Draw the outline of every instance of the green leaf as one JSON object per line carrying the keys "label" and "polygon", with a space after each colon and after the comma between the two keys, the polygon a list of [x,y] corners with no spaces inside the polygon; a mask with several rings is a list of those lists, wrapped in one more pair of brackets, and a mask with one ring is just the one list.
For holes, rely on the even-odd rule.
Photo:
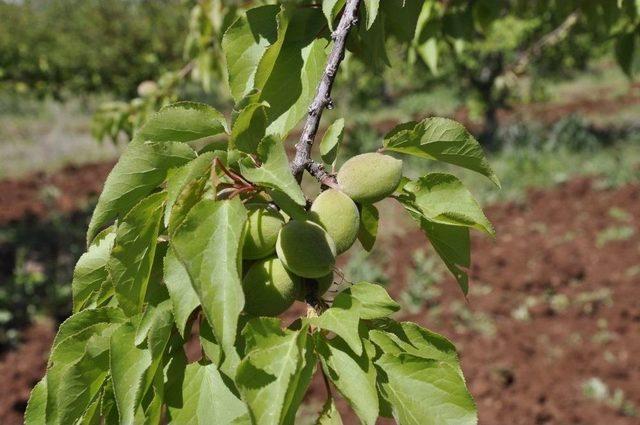
{"label": "green leaf", "polygon": [[634,55],[636,50],[635,47],[637,33],[631,32],[624,34],[618,36],[615,41],[615,56],[619,66],[627,76],[632,77],[633,71]]}
{"label": "green leaf", "polygon": [[247,11],[245,16],[241,17],[225,32],[222,43],[222,47],[225,55],[230,89],[233,97],[237,102],[250,92],[254,87],[255,74],[261,59],[269,46],[277,40],[277,26],[276,17],[279,11],[279,6],[269,5],[254,8]]}
{"label": "green leaf", "polygon": [[229,382],[224,380],[214,364],[191,363],[186,368],[181,386],[182,402],[179,406],[169,405],[169,414],[171,418],[171,423],[180,424],[206,425],[211,424],[231,424],[248,413],[245,405],[228,386]]}
{"label": "green leaf", "polygon": [[481,230],[492,236],[496,235],[493,227],[484,214],[480,206],[458,178],[452,175],[441,173],[429,173],[416,181],[412,181],[404,185],[403,191],[410,194],[415,204],[420,210],[425,218],[430,221],[442,224],[471,227]]}
{"label": "green leaf", "polygon": [[330,331],[341,337],[359,357],[362,353],[362,341],[359,331],[361,303],[349,293],[343,292],[336,297],[331,307],[322,313],[319,317],[311,318],[310,323],[322,329]]}
{"label": "green leaf", "polygon": [[58,348],[65,342],[71,346],[70,339],[85,335],[87,339],[92,334],[87,334],[86,331],[91,331],[92,329],[100,326],[105,327],[113,323],[120,323],[124,322],[126,318],[120,309],[112,307],[103,307],[94,309],[84,310],[71,316],[61,324],[51,347],[52,357]]}
{"label": "green leaf", "polygon": [[64,424],[74,423],[84,415],[100,392],[108,375],[109,367],[109,340],[112,333],[117,329],[119,325],[109,325],[100,332],[93,333],[85,343],[83,349],[75,350],[76,354],[82,356],[76,361],[71,362],[62,372],[55,387],[48,387],[48,400],[52,400],[51,394],[54,390],[57,394],[57,419],[49,422]]}
{"label": "green leaf", "polygon": [[416,47],[418,53],[424,62],[426,63],[430,70],[434,75],[438,75],[438,68],[439,54],[438,47],[437,38],[431,37]]}
{"label": "green leaf", "polygon": [[338,411],[332,398],[329,398],[325,404],[321,413],[315,425],[343,425],[343,423],[339,411]]}
{"label": "green leaf", "polygon": [[400,307],[389,295],[385,289],[381,285],[365,282],[359,282],[344,290],[336,299],[341,296],[349,296],[355,300],[359,301],[357,305],[358,314],[361,319],[368,320],[382,318],[386,317],[398,311]]}
{"label": "green leaf", "polygon": [[242,236],[247,214],[241,200],[237,197],[231,200],[218,201],[204,200],[194,206],[174,235],[172,241],[172,246],[177,257],[185,267],[191,279],[192,285],[200,300],[205,316],[213,328],[215,336],[223,348],[226,359],[233,363],[236,357],[235,344],[238,317],[244,306],[244,298],[239,270]]}
{"label": "green leaf", "polygon": [[110,346],[110,370],[114,393],[117,404],[121,424],[133,424],[136,411],[142,396],[142,386],[145,373],[151,364],[152,360],[150,351],[145,348],[138,348],[135,343],[136,331],[133,326],[125,324],[118,329],[111,337]]}
{"label": "green leaf", "polygon": [[46,415],[47,393],[47,381],[46,376],[40,380],[32,390],[25,413],[24,420],[25,425],[46,425]]}
{"label": "green leaf", "polygon": [[324,14],[331,29],[335,29],[334,21],[340,12],[343,8],[347,0],[323,0],[322,5],[322,9]]}
{"label": "green leaf", "polygon": [[209,360],[215,364],[219,364],[221,359],[222,352],[220,347],[213,333],[213,330],[208,322],[205,320],[200,323],[199,339],[204,354]]}
{"label": "green leaf", "polygon": [[246,346],[246,354],[238,367],[235,379],[239,390],[248,406],[253,423],[265,425],[293,424],[294,415],[291,413],[296,411],[310,380],[310,373],[305,373],[306,366],[311,363],[308,351],[312,350],[306,326],[299,330],[282,330],[278,319],[258,318],[250,321],[245,327],[243,334]]}
{"label": "green leaf", "polygon": [[248,105],[239,112],[232,128],[229,149],[236,149],[248,153],[256,153],[259,143],[264,137],[267,125],[267,116],[266,112],[269,106],[265,101],[260,103],[253,103]]}
{"label": "green leaf", "polygon": [[266,137],[260,144],[258,149],[259,156],[263,164],[259,167],[254,167],[252,161],[248,158],[240,162],[240,166],[241,174],[253,183],[280,191],[285,194],[298,205],[303,206],[306,204],[303,192],[292,174],[283,144],[272,137]]}
{"label": "green leaf", "polygon": [[81,256],[74,269],[72,285],[73,301],[73,311],[77,312],[91,305],[95,305],[95,298],[101,287],[108,278],[108,274],[106,266],[115,240],[116,231],[112,230],[104,235],[102,238],[96,238],[86,253]]}
{"label": "green leaf", "polygon": [[456,369],[445,363],[439,361],[406,354],[394,355],[384,354],[375,362],[386,375],[386,381],[382,385],[387,400],[391,403],[394,417],[397,422],[404,425],[477,425],[477,420],[476,406],[466,387],[465,383]]}
{"label": "green leaf", "polygon": [[[371,67],[374,71],[381,72],[385,66],[390,66],[390,64],[386,49],[386,41],[387,37],[384,19],[376,19],[371,26],[359,26],[358,31],[354,32],[354,37],[349,39],[348,49],[352,51],[366,64]],[[361,15],[365,15],[364,11]]]}
{"label": "green leaf", "polygon": [[[268,102],[271,107],[267,111],[269,125],[267,129],[267,133],[284,139],[289,133],[301,120],[308,112],[308,106],[312,101],[315,95],[317,86],[322,76],[327,56],[327,41],[319,39],[314,41],[300,51],[294,50],[297,46],[284,50],[277,62],[269,80],[263,89],[262,100]],[[313,33],[314,29],[310,27],[309,34]],[[319,31],[319,26],[315,25]]]}
{"label": "green leaf", "polygon": [[365,7],[367,19],[366,20],[366,28],[369,29],[372,27],[378,15],[379,6],[380,0],[364,0]]}
{"label": "green leaf", "polygon": [[441,335],[430,331],[412,322],[396,322],[392,320],[385,320],[375,324],[375,328],[369,331],[369,339],[381,349],[383,353],[394,355],[399,355],[403,353],[407,353],[416,356],[446,362],[457,369],[462,376],[458,356],[454,345],[447,339]]}
{"label": "green leaf", "polygon": [[148,195],[164,181],[170,168],[180,166],[195,158],[195,153],[188,145],[181,143],[146,143],[133,141],[128,146],[107,178],[104,187],[92,216],[87,235],[88,244],[93,239],[99,229],[112,220],[125,215],[135,204]]}
{"label": "green leaf", "polygon": [[146,142],[188,142],[216,135],[221,133],[228,132],[226,128],[226,121],[223,115],[209,105],[193,102],[178,102],[166,106],[152,116],[140,129],[133,138]]}
{"label": "green leaf", "polygon": [[171,303],[167,300],[154,307],[154,312],[147,338],[147,348],[151,354],[152,361],[145,375],[143,389],[143,394],[153,385],[161,365],[174,328],[173,325],[173,316],[171,308]]}
{"label": "green leaf", "polygon": [[114,246],[107,267],[114,286],[117,299],[120,306],[127,315],[131,316],[142,312],[155,254],[158,235],[166,195],[163,191],[149,196],[138,203],[125,217],[118,227]]}
{"label": "green leaf", "polygon": [[189,318],[195,309],[201,304],[197,294],[193,288],[189,275],[183,264],[179,261],[171,248],[168,251],[164,261],[164,281],[170,296],[177,329],[182,337],[185,337],[187,323]]}
{"label": "green leaf", "polygon": [[373,248],[377,237],[379,218],[379,214],[377,208],[372,204],[362,204],[360,208],[360,224],[358,232],[358,239],[366,251],[370,252]]}
{"label": "green leaf", "polygon": [[[195,183],[204,186],[204,182],[198,180],[208,178],[216,154],[212,152],[207,152],[202,154],[182,167],[170,170],[167,176],[166,190],[167,194],[167,198],[163,221],[165,227],[169,227],[170,222],[176,222],[178,218],[172,218],[173,208],[176,204],[182,193],[186,191],[189,186]],[[183,212],[186,215],[187,210]]]}
{"label": "green leaf", "polygon": [[267,112],[269,125],[267,134],[275,135],[283,139],[307,113],[308,107],[315,95],[316,89],[322,75],[327,55],[326,48],[328,44],[326,40],[315,38],[322,32],[326,22],[320,11],[312,8],[299,8],[285,5],[277,17],[278,23],[278,39],[267,50],[261,60],[255,76],[255,87],[261,90],[260,100],[267,102],[270,106]]}
{"label": "green leaf", "polygon": [[344,128],[344,119],[340,118],[335,121],[328,127],[323,136],[323,138],[320,144],[320,150],[321,156],[326,165],[334,165],[337,157],[338,149],[343,140]]}
{"label": "green leaf", "polygon": [[453,164],[475,171],[486,176],[499,187],[499,180],[491,168],[479,143],[461,124],[447,118],[433,117],[419,122],[413,122],[400,125],[385,136],[384,145],[385,149],[424,158],[436,160]]}
{"label": "green leaf", "polygon": [[379,413],[378,396],[376,386],[376,370],[370,358],[376,352],[369,342],[369,349],[363,351],[360,355],[356,355],[339,337],[331,340],[320,339],[318,346],[322,361],[322,365],[326,374],[357,414],[364,425],[375,425]]}

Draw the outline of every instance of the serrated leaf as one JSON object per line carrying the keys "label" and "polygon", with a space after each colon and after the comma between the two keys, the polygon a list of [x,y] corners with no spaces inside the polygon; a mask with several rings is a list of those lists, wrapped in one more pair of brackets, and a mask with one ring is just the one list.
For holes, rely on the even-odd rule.
{"label": "serrated leaf", "polygon": [[297,204],[303,207],[306,203],[303,192],[292,174],[284,147],[284,144],[272,137],[266,137],[260,144],[258,148],[259,156],[263,164],[259,167],[254,166],[250,159],[246,159],[240,162],[240,166],[241,174],[253,183],[273,189],[281,191]]}
{"label": "serrated leaf", "polygon": [[322,159],[326,164],[331,165],[335,164],[339,147],[343,140],[344,128],[344,119],[340,118],[335,121],[328,127],[323,136],[323,138],[319,146]]}
{"label": "serrated leaf", "polygon": [[24,417],[24,425],[46,425],[46,415],[47,393],[47,378],[45,376],[35,385],[31,392]]}
{"label": "serrated leaf", "polygon": [[77,312],[87,307],[95,302],[96,293],[99,292],[102,285],[108,278],[108,273],[106,267],[115,239],[115,229],[105,234],[105,236],[95,240],[86,253],[81,256],[74,269],[72,285],[73,301],[73,311]]}
{"label": "serrated leaf", "polygon": [[360,210],[360,224],[358,232],[358,239],[365,250],[369,252],[373,249],[377,236],[379,220],[379,214],[377,208],[372,204],[362,204]]}
{"label": "serrated leaf", "polygon": [[166,190],[167,194],[167,198],[163,221],[165,227],[169,227],[170,221],[177,221],[171,218],[173,208],[183,191],[191,184],[200,179],[209,177],[213,161],[216,156],[215,152],[206,152],[181,167],[170,170],[167,176]]}
{"label": "serrated leaf", "polygon": [[254,87],[255,74],[261,59],[269,46],[277,40],[277,24],[276,17],[280,10],[279,6],[269,5],[254,8],[247,11],[245,16],[240,17],[235,23],[228,28],[223,37],[222,46],[225,55],[230,89],[232,95],[237,102],[250,92]]}
{"label": "serrated leaf", "polygon": [[79,336],[86,335],[86,331],[98,326],[108,326],[113,323],[120,323],[124,322],[126,318],[120,309],[112,307],[100,307],[102,308],[91,309],[82,311],[71,316],[61,324],[55,337],[51,348],[52,358],[58,347],[64,342],[72,338]]}
{"label": "serrated leaf", "polygon": [[142,141],[161,142],[188,142],[216,135],[221,133],[228,132],[226,128],[226,121],[223,115],[209,105],[195,102],[178,102],[166,106],[153,115],[149,119],[135,134],[134,138]]}
{"label": "serrated leaf", "polygon": [[[268,102],[270,107],[267,111],[269,125],[267,129],[267,133],[284,139],[308,112],[308,106],[312,101],[315,95],[317,86],[322,76],[327,56],[327,42],[323,39],[315,39],[308,45],[300,49],[297,39],[291,42],[291,47],[285,46],[273,69],[269,79],[263,88],[261,100]],[[306,21],[310,28],[302,30],[309,31],[308,34],[315,34],[321,29],[316,18],[313,25]],[[305,22],[305,18],[295,22]],[[313,9],[306,9],[307,12],[313,12]]]}
{"label": "serrated leaf", "polygon": [[360,302],[348,293],[343,292],[336,297],[331,307],[325,311],[318,317],[310,319],[310,323],[317,326],[322,329],[330,331],[341,337],[359,357],[362,353],[362,341],[359,333],[360,315]]}
{"label": "serrated leaf", "polygon": [[[53,420],[49,420],[48,413],[48,423],[59,424],[75,423],[78,419],[82,417],[98,395],[107,377],[109,368],[109,340],[111,335],[120,325],[111,325],[106,327],[99,332],[94,332],[83,344],[83,349],[75,350],[76,355],[80,356],[76,361],[68,362],[66,367],[62,369],[57,381],[57,385],[48,388],[48,400],[55,401],[57,410]],[[51,397],[54,390],[57,394],[55,398]],[[50,374],[48,379],[53,378]]]}
{"label": "serrated leaf", "polygon": [[412,155],[423,158],[436,160],[453,164],[475,171],[486,176],[499,187],[499,180],[491,168],[479,143],[463,126],[455,121],[446,118],[432,117],[419,122],[401,124],[385,136],[384,147],[388,150]]}
{"label": "serrated leaf", "polygon": [[166,194],[161,192],[149,196],[141,201],[127,214],[118,227],[115,242],[107,268],[115,289],[116,297],[120,306],[127,315],[131,316],[142,312],[150,276],[155,256],[156,247]]}
{"label": "serrated leaf", "polygon": [[111,337],[110,346],[110,373],[121,424],[133,424],[136,411],[142,395],[144,375],[152,362],[152,357],[149,349],[137,347],[135,343],[136,330],[133,326],[125,324],[118,329]]}
{"label": "serrated leaf", "polygon": [[382,385],[387,399],[391,403],[395,420],[399,423],[405,425],[477,425],[477,419],[476,406],[463,381],[457,370],[448,364],[439,361],[406,354],[394,355],[384,354],[375,362],[386,375],[386,381]]}
{"label": "serrated leaf", "polygon": [[194,206],[172,238],[172,246],[176,255],[187,271],[194,289],[198,295],[203,311],[224,351],[225,357],[232,363],[236,361],[235,340],[238,321],[238,317],[244,306],[244,297],[239,269],[242,235],[247,215],[245,208],[238,197],[231,200],[217,201],[203,200]]}
{"label": "serrated leaf", "polygon": [[360,302],[356,307],[360,318],[366,320],[382,318],[386,317],[398,311],[400,307],[389,295],[385,289],[380,285],[367,282],[359,282],[344,290],[338,297],[347,295]]}
{"label": "serrated leaf", "polygon": [[196,157],[194,152],[187,144],[170,142],[166,143],[149,143],[133,141],[128,146],[107,178],[103,190],[93,213],[87,234],[88,244],[92,240],[99,229],[113,219],[124,216],[127,212],[143,198],[148,195],[163,182],[170,168],[181,166]]}
{"label": "serrated leaf", "polygon": [[407,353],[416,356],[446,362],[459,371],[460,375],[462,375],[456,350],[454,345],[447,339],[443,336],[425,329],[414,323],[408,322],[396,322],[392,320],[387,320],[377,324],[374,329],[369,330],[369,339],[381,349],[383,353],[394,355],[398,355],[402,353]]}
{"label": "serrated leaf", "polygon": [[398,199],[414,220],[419,223],[421,228],[438,254],[455,278],[465,295],[468,293],[468,274],[464,269],[470,267],[470,244],[469,229],[465,227],[447,225],[429,221],[423,216],[421,211],[414,206],[411,201],[403,197],[399,197]]}
{"label": "serrated leaf", "polygon": [[177,329],[181,336],[184,337],[187,330],[186,326],[189,318],[195,309],[201,304],[197,294],[193,288],[189,275],[183,264],[177,258],[171,247],[168,251],[164,261],[164,281],[170,296],[173,312]]}
{"label": "serrated leaf", "polygon": [[379,413],[378,396],[376,386],[376,371],[369,355],[375,353],[374,349],[365,350],[358,356],[338,337],[331,340],[320,339],[318,344],[325,373],[338,390],[349,403],[364,425],[375,425]]}
{"label": "serrated leaf", "polygon": [[247,414],[247,409],[243,402],[228,388],[228,381],[224,381],[214,364],[191,363],[186,368],[181,386],[182,403],[176,406],[170,405],[168,410],[173,424],[182,424],[205,425],[212,424],[230,424]]}
{"label": "serrated leaf", "polygon": [[238,114],[232,128],[229,145],[229,149],[237,149],[243,152],[252,154],[257,152],[258,145],[265,135],[267,124],[267,112],[269,105],[265,102],[250,104],[241,110]]}
{"label": "serrated leaf", "polygon": [[298,409],[296,404],[301,401],[300,392],[304,393],[308,381],[303,373],[304,367],[308,362],[307,351],[311,348],[306,326],[299,330],[281,330],[278,319],[258,318],[250,321],[245,327],[243,334],[246,346],[246,354],[238,367],[235,380],[239,390],[248,406],[253,423],[268,425],[293,424],[294,416],[290,413]]}
{"label": "serrated leaf", "polygon": [[315,95],[317,85],[322,75],[327,55],[325,49],[328,42],[316,38],[326,23],[322,15],[317,9],[292,7],[285,5],[277,16],[278,28],[277,40],[269,47],[260,61],[255,78],[255,88],[260,89],[260,100],[267,102],[271,106],[267,112],[269,125],[266,133],[285,139],[287,134],[306,115],[308,106]]}
{"label": "serrated leaf", "polygon": [[326,402],[320,415],[315,425],[343,425],[343,423],[339,411],[338,411],[332,398],[330,398]]}
{"label": "serrated leaf", "polygon": [[412,195],[412,200],[421,211],[423,216],[430,221],[441,224],[471,227],[481,230],[492,236],[496,235],[493,227],[484,214],[477,202],[459,179],[452,175],[441,173],[430,173],[415,181],[411,181],[404,185],[403,191]]}

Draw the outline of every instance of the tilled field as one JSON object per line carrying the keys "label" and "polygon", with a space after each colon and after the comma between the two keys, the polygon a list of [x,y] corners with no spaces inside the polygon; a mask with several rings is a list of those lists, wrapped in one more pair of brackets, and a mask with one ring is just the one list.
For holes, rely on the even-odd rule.
{"label": "tilled field", "polygon": [[[466,301],[451,279],[440,284],[442,295],[426,302],[420,312],[402,318],[416,321],[452,339],[460,349],[463,367],[472,393],[476,399],[482,425],[574,424],[587,425],[636,425],[640,419],[640,231],[640,185],[632,185],[612,190],[596,190],[589,179],[578,179],[549,191],[532,191],[525,202],[494,205],[486,211],[498,230],[496,241],[476,234],[473,240],[472,290]],[[53,335],[50,325],[40,324],[25,332],[25,342],[17,351],[5,353],[0,361],[0,424],[20,424],[29,389],[44,371],[48,347]],[[398,298],[407,287],[408,271],[413,268],[411,253],[427,245],[423,236],[416,232],[390,242],[388,252],[394,252],[386,271],[390,277],[389,291]],[[323,394],[322,383],[313,384],[311,398]],[[345,423],[357,423],[351,413],[345,412]],[[81,181],[92,185],[94,179]],[[100,183],[104,177],[94,176]]]}

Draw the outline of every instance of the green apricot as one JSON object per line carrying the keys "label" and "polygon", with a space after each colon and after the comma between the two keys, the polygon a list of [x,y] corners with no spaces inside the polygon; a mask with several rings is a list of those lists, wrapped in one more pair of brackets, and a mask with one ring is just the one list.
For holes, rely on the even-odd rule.
{"label": "green apricot", "polygon": [[360,220],[358,209],[356,205],[349,196],[338,190],[332,189],[328,189],[321,193],[314,201],[310,209],[312,220],[321,225],[333,239],[335,243],[337,254],[340,254],[348,250],[353,244],[357,238],[359,228]]}
{"label": "green apricot", "polygon": [[247,204],[248,214],[248,219],[245,225],[245,237],[243,245],[243,259],[257,259],[264,258],[272,254],[275,250],[275,246],[279,232],[284,224],[284,220],[280,213],[273,209],[268,208],[266,204]]}
{"label": "green apricot", "polygon": [[320,278],[314,279],[303,279],[303,284],[297,300],[301,301],[305,301],[307,295],[310,291],[314,291],[317,296],[321,296],[325,294],[329,289],[333,283],[334,279],[333,278],[334,276],[332,272],[327,275]]}
{"label": "green apricot", "polygon": [[276,245],[277,255],[287,269],[299,276],[307,278],[318,278],[326,275],[331,272],[335,263],[336,249],[334,241],[321,226],[311,221],[292,220],[285,225],[279,233]]}
{"label": "green apricot", "polygon": [[374,203],[387,197],[395,191],[401,181],[402,175],[402,161],[389,156],[378,153],[367,153],[355,156],[346,161],[340,169],[337,175],[337,180],[341,190],[355,201],[363,203]]}
{"label": "green apricot", "polygon": [[245,297],[245,311],[256,316],[276,316],[288,309],[299,295],[302,287],[302,279],[289,272],[278,258],[274,257],[258,261],[250,267],[243,279],[242,284]]}

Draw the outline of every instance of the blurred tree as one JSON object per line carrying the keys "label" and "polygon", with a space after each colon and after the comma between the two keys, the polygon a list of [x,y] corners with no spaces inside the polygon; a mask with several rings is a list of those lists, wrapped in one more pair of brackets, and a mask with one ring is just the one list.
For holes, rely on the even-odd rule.
{"label": "blurred tree", "polygon": [[[634,70],[634,55],[640,44],[640,4],[634,0],[542,0],[534,2],[523,0],[387,0],[382,2],[369,0],[369,7],[361,10],[361,18],[367,23],[350,35],[347,48],[347,70],[340,78],[349,78],[350,100],[362,103],[378,97],[377,102],[389,103],[392,97],[388,79],[379,78],[383,69],[393,60],[406,60],[417,66],[417,71],[409,71],[412,88],[441,83],[457,88],[473,114],[483,119],[485,130],[480,138],[487,143],[494,140],[498,109],[508,107],[514,96],[514,89],[519,78],[526,75],[534,80],[533,87],[538,87],[541,82],[584,67],[589,59],[601,55],[605,47],[615,45],[615,54],[622,69],[630,76]],[[153,85],[148,83],[133,101],[106,104],[95,117],[94,134],[98,139],[109,137],[115,140],[122,130],[129,135],[148,113],[175,99],[185,81],[195,81],[206,90],[214,88],[227,92],[225,84],[213,84],[225,79],[221,43],[224,32],[246,8],[258,4],[295,3],[302,7],[321,7],[327,19],[327,39],[345,0],[291,0],[284,2],[272,0],[235,1],[227,0],[200,0],[193,4],[185,49],[185,65],[177,71],[166,73]],[[349,62],[355,61],[364,66],[352,66],[356,79],[349,71]],[[391,84],[399,80],[406,84],[407,74],[391,80]],[[367,14],[368,9],[378,13]]]}
{"label": "blurred tree", "polygon": [[110,92],[129,98],[133,96],[140,81],[157,78],[162,71],[175,68],[180,63],[187,25],[188,11],[182,0],[25,0],[20,2],[0,1],[0,85],[22,92],[30,91],[40,95],[52,95],[59,98],[65,95],[92,92]]}

